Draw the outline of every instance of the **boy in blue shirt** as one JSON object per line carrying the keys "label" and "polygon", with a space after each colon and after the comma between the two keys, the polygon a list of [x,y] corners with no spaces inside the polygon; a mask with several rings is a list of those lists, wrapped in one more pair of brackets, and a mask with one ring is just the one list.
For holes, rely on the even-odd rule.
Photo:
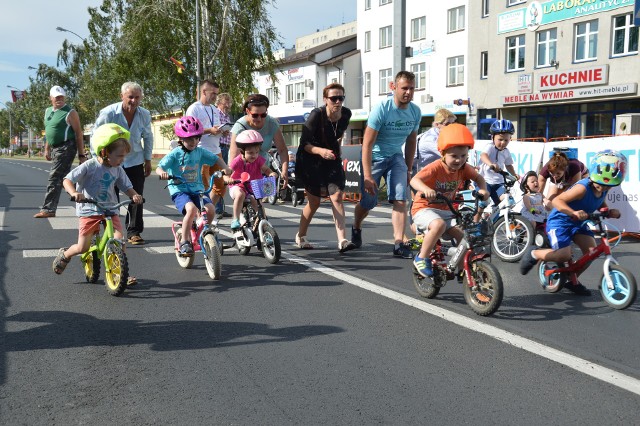
{"label": "boy in blue shirt", "polygon": [[400,71],[390,85],[393,95],[373,108],[369,116],[363,139],[361,171],[361,186],[362,198],[355,209],[352,231],[352,241],[357,248],[362,246],[362,222],[377,204],[378,188],[383,175],[387,186],[387,199],[393,204],[392,219],[394,242],[393,256],[410,259],[413,257],[410,248],[403,242],[406,218],[406,201],[408,197],[408,183],[415,153],[417,132],[420,126],[421,116],[420,108],[412,102],[415,86],[415,75],[407,71]]}
{"label": "boy in blue shirt", "polygon": [[[168,179],[169,175],[183,179],[174,185],[169,185],[169,190],[176,207],[184,216],[182,226],[182,230],[189,230],[198,213],[200,204],[198,192],[205,189],[202,181],[201,172],[203,165],[218,165],[226,175],[230,176],[233,172],[227,165],[222,158],[205,149],[197,146],[203,131],[203,125],[196,117],[184,116],[177,121],[174,127],[175,132],[179,139],[180,149],[174,149],[161,159],[155,172],[163,179]],[[182,256],[193,256],[193,243],[189,240],[190,232],[182,232],[179,250]],[[204,200],[207,218],[213,218],[215,213],[214,205],[209,197],[205,195]]]}
{"label": "boy in blue shirt", "polygon": [[[571,248],[572,241],[578,245],[583,254],[588,253],[596,244],[593,233],[589,230],[585,222],[588,218],[590,213],[606,206],[606,196],[610,188],[620,185],[624,179],[627,166],[627,160],[625,156],[617,151],[605,150],[596,154],[591,163],[589,170],[589,177],[579,181],[567,190],[553,199],[552,204],[554,208],[547,219],[546,229],[552,249],[529,249],[520,261],[520,272],[525,275],[541,260],[558,263],[570,261],[572,255]],[[570,285],[565,287],[577,294],[587,296],[592,293],[582,284]],[[620,212],[616,209],[610,209],[609,218],[620,218]]]}

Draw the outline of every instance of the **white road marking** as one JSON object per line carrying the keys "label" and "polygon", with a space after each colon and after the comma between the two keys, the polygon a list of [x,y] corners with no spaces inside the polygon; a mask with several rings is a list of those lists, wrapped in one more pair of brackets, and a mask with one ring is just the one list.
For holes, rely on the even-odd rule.
{"label": "white road marking", "polygon": [[473,331],[481,333],[507,344],[563,365],[584,374],[640,396],[640,380],[576,356],[564,352],[504,330],[430,304],[428,303],[372,283],[336,270],[327,266],[284,252],[283,257],[291,261],[302,265],[331,277],[418,309],[422,311]]}
{"label": "white road marking", "polygon": [[0,207],[0,228],[3,228],[4,224],[5,208],[6,207]]}
{"label": "white road marking", "polygon": [[58,250],[60,249],[39,249],[37,250],[23,250],[23,257],[26,258],[34,258],[53,257],[57,256]]}

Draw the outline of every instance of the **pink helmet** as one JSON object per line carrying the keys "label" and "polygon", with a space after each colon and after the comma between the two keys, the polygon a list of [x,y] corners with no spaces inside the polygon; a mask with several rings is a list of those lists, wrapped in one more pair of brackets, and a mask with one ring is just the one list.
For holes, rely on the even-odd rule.
{"label": "pink helmet", "polygon": [[236,136],[236,144],[239,149],[244,149],[251,146],[258,146],[262,145],[263,141],[264,141],[262,135],[258,131],[252,130],[244,130]]}
{"label": "pink helmet", "polygon": [[174,128],[175,134],[180,138],[188,138],[196,136],[201,136],[203,133],[203,126],[201,122],[195,117],[191,116],[183,116],[175,123]]}

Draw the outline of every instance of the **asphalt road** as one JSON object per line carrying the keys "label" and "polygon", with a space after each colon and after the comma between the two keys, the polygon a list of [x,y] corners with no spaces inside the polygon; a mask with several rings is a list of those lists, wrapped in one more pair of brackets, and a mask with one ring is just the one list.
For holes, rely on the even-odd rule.
{"label": "asphalt road", "polygon": [[[363,233],[365,245],[359,250],[339,255],[328,206],[323,204],[308,236],[318,246],[313,250],[298,250],[292,245],[300,210],[289,203],[268,208],[283,244],[283,258],[278,265],[270,265],[255,249],[246,257],[229,248],[222,258],[222,280],[210,281],[200,256],[191,270],[180,269],[173,253],[169,222],[179,219],[165,188],[155,177],[146,180],[146,246],[128,248],[129,267],[140,283],[117,298],[108,295],[100,279],[97,284],[86,284],[78,259],[73,259],[62,276],[54,275],[50,265],[57,249],[77,239],[73,205],[63,196],[56,219],[32,219],[43,199],[49,163],[0,159],[0,418],[3,424],[550,424],[636,424],[640,402],[640,303],[622,312],[607,307],[597,293],[586,298],[567,293],[545,294],[532,274],[520,277],[516,265],[493,260],[505,281],[505,298],[499,311],[489,319],[476,316],[465,304],[460,285],[451,281],[434,300],[424,301],[413,290],[410,261],[391,257],[390,209],[385,205],[373,211]],[[613,251],[620,263],[640,278],[637,243],[626,240]],[[595,261],[583,282],[594,290],[603,263]],[[354,206],[347,206],[349,224]]]}

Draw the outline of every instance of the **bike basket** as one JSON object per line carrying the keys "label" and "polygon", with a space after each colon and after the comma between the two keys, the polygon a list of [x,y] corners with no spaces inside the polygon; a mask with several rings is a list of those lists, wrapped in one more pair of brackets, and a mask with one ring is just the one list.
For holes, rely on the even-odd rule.
{"label": "bike basket", "polygon": [[275,177],[271,176],[260,179],[253,180],[250,182],[251,188],[255,197],[259,199],[274,195],[275,195],[276,191],[276,184]]}

